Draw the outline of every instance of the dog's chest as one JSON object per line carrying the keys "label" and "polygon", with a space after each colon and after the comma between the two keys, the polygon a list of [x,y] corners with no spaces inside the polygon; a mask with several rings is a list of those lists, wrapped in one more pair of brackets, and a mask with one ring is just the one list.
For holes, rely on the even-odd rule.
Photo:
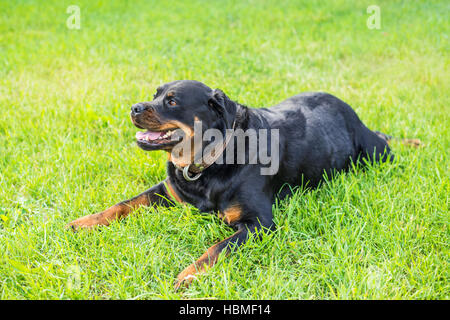
{"label": "dog's chest", "polygon": [[231,192],[215,181],[202,181],[204,180],[190,182],[183,179],[185,178],[176,175],[172,178],[176,184],[177,189],[183,200],[197,208],[199,211],[204,212],[216,213],[224,210],[228,205]]}

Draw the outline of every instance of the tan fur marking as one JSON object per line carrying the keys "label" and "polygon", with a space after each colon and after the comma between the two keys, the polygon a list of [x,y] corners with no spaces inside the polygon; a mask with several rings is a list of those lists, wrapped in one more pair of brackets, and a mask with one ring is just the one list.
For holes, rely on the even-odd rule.
{"label": "tan fur marking", "polygon": [[190,283],[194,275],[197,273],[203,272],[205,270],[206,266],[211,267],[216,263],[219,255],[220,251],[216,250],[217,244],[208,249],[196,262],[190,265],[181,272],[177,277],[178,281],[186,281]]}
{"label": "tan fur marking", "polygon": [[168,192],[172,199],[173,198],[176,202],[183,203],[183,201],[180,197],[176,192],[173,187],[172,183],[171,183],[168,178],[165,182],[165,186],[166,185],[169,192]]}
{"label": "tan fur marking", "polygon": [[411,146],[417,148],[426,146],[424,145],[420,139],[403,139],[402,138],[401,143],[406,146]]}
{"label": "tan fur marking", "polygon": [[171,152],[174,150],[168,150],[169,153],[171,153],[169,162],[170,161],[175,164],[179,167],[184,167],[194,162],[194,158],[195,156],[193,151],[194,149],[194,139],[193,141],[194,132],[193,128],[178,121],[170,121],[160,129],[165,131],[164,126],[169,126],[171,125],[181,129],[186,135],[182,142],[178,146],[178,150],[186,149],[187,150],[191,150],[190,157],[182,154],[175,154]]}
{"label": "tan fur marking", "polygon": [[172,130],[180,128],[188,137],[192,137],[194,134],[193,128],[179,121],[175,120],[171,120],[157,127],[157,130],[165,131],[168,130]]}
{"label": "tan fur marking", "polygon": [[177,282],[174,289],[179,289],[182,285],[187,286],[190,284],[195,277],[195,274],[203,272],[205,270],[206,266],[211,267],[217,262],[219,255],[222,251],[218,248],[223,242],[227,241],[237,233],[223,240],[209,248],[196,262],[190,265],[181,272],[177,277]]}
{"label": "tan fur marking", "polygon": [[224,212],[221,217],[227,224],[231,224],[237,221],[241,218],[242,214],[242,209],[240,205],[239,204],[235,204],[224,210]]}
{"label": "tan fur marking", "polygon": [[119,219],[126,217],[132,211],[141,206],[148,206],[149,202],[148,195],[143,194],[132,199],[126,203],[117,204],[99,213],[94,214],[85,216],[75,220],[68,224],[68,227],[72,227],[73,229],[77,229],[81,228],[90,229],[96,226],[102,225],[107,226],[113,221]]}

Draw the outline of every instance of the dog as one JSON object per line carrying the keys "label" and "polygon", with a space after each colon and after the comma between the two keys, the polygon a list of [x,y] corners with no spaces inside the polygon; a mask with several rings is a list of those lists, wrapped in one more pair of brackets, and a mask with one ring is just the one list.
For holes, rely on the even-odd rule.
{"label": "dog", "polygon": [[[234,234],[209,248],[199,259],[179,273],[175,285],[175,290],[190,283],[196,274],[215,264],[221,252],[229,253],[242,244],[252,235],[262,236],[265,231],[275,230],[272,207],[276,200],[289,196],[295,188],[302,185],[311,188],[317,187],[326,176],[331,177],[337,172],[350,169],[352,163],[381,162],[393,159],[387,135],[368,129],[350,106],[331,94],[316,92],[298,94],[270,108],[250,108],[231,100],[221,89],[212,89],[200,82],[191,80],[180,80],[165,84],[159,87],[152,101],[137,103],[131,107],[131,120],[135,126],[146,131],[136,133],[137,145],[144,150],[165,150],[170,154],[167,163],[167,178],[134,198],[119,203],[99,213],[80,218],[67,225],[75,230],[102,225],[109,225],[112,221],[126,217],[135,209],[142,206],[173,206],[175,202],[191,204],[201,211],[217,214],[224,222],[235,230]],[[260,163],[218,163],[216,154],[209,163],[195,162],[193,156],[174,156],[172,151],[180,144],[191,149],[195,138],[194,128],[196,121],[202,122],[202,130],[214,129],[226,136],[227,131],[248,130],[277,130],[278,166],[275,173],[263,175],[260,169],[265,166]],[[235,160],[240,155],[229,147],[233,137],[220,144],[217,153]],[[245,160],[249,158],[249,146],[243,150]],[[208,142],[202,141],[201,148],[208,147]],[[174,132],[180,132],[178,139],[173,139]]]}

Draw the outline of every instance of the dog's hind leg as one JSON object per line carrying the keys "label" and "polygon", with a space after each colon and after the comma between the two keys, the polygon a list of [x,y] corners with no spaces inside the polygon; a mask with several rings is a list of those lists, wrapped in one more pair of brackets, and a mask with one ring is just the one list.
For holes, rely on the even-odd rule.
{"label": "dog's hind leg", "polygon": [[383,133],[376,131],[372,131],[363,125],[360,132],[356,139],[357,139],[356,143],[359,147],[360,151],[360,156],[370,162],[384,162],[388,160],[393,160],[393,156],[390,149],[388,142],[391,137]]}

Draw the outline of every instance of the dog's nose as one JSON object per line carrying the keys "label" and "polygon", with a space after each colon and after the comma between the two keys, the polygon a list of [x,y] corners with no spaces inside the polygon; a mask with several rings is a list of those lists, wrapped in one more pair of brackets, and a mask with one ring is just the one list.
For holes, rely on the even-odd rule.
{"label": "dog's nose", "polygon": [[131,107],[131,109],[132,113],[137,114],[141,113],[142,112],[148,108],[144,105],[145,104],[139,103],[136,104]]}

